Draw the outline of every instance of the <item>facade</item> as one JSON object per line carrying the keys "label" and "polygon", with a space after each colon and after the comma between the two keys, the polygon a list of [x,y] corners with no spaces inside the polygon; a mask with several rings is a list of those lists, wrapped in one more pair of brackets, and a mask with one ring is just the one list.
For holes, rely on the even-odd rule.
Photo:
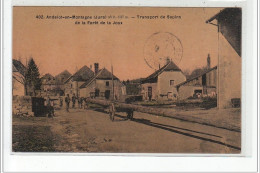
{"label": "facade", "polygon": [[64,94],[65,92],[65,84],[64,84],[67,79],[71,76],[71,73],[70,73],[66,70],[57,75],[55,77],[56,90],[59,91]]}
{"label": "facade", "polygon": [[96,71],[96,73],[91,79],[80,86],[80,97],[93,97],[101,99],[112,99],[113,97],[113,90],[114,92],[114,99],[117,100],[123,100],[125,97],[126,93],[126,89],[122,82],[115,76],[105,68]]}
{"label": "facade", "polygon": [[217,92],[218,98],[218,108],[227,108],[232,106],[232,99],[241,99],[241,50],[241,16],[242,18],[241,8],[226,8],[205,22],[211,24],[212,20],[216,20],[219,33],[218,36],[219,43],[218,52],[219,56],[218,63],[218,88]]}
{"label": "facade", "polygon": [[216,97],[217,79],[217,66],[214,67],[209,69],[205,72],[204,73],[186,81],[181,83],[176,86],[178,92],[178,96],[179,100],[183,100],[191,97],[195,98],[202,97]]}
{"label": "facade", "polygon": [[26,95],[25,86],[24,82],[25,76],[26,68],[20,61],[13,59],[12,72],[12,92],[13,96],[22,96]]}
{"label": "facade", "polygon": [[143,80],[141,85],[142,89],[141,93],[143,97],[143,100],[177,100],[178,94],[176,87],[176,85],[177,85],[185,81],[186,81],[186,77],[178,66],[171,61],[170,60],[167,64]]}
{"label": "facade", "polygon": [[41,90],[45,92],[54,90],[56,87],[56,83],[55,78],[50,74],[48,73],[44,75],[41,79],[42,81]]}
{"label": "facade", "polygon": [[74,74],[67,79],[64,83],[65,93],[65,95],[69,94],[71,97],[74,93],[76,97],[79,97],[80,93],[80,89],[79,87],[90,79],[94,76],[94,72],[88,67],[86,66],[84,66]]}

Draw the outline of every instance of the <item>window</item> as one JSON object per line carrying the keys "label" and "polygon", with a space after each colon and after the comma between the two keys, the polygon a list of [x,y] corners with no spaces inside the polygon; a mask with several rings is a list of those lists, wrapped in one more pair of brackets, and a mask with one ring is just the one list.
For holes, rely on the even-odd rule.
{"label": "window", "polygon": [[173,86],[174,84],[174,80],[170,80],[170,86]]}
{"label": "window", "polygon": [[95,97],[99,97],[100,90],[99,89],[95,89]]}
{"label": "window", "polygon": [[109,86],[109,81],[106,81],[106,86]]}

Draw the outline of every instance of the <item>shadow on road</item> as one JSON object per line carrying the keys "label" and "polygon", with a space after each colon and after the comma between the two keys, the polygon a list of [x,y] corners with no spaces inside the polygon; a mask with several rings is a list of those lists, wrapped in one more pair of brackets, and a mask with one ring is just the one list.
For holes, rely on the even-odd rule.
{"label": "shadow on road", "polygon": [[238,150],[241,150],[241,148],[239,147],[228,144],[227,144],[223,142],[208,138],[199,136],[184,132],[176,130],[174,129],[179,129],[188,131],[201,134],[204,134],[221,138],[220,136],[209,134],[201,132],[191,130],[177,127],[173,126],[165,125],[157,123],[151,122],[150,120],[142,119],[138,119],[134,118],[132,121],[143,124],[158,128],[172,132],[180,134],[194,138],[210,142],[215,143]]}
{"label": "shadow on road", "polygon": [[[176,133],[190,137],[206,141],[218,144],[223,145],[227,147],[232,148],[237,150],[241,150],[241,148],[239,147],[228,144],[227,144],[223,142],[208,138],[195,135],[191,134],[187,132],[178,131],[181,130],[183,130],[195,133],[207,135],[214,137],[221,138],[223,137],[212,134],[196,131],[188,129],[178,127],[174,126],[166,125],[158,123],[152,122],[150,120],[144,119],[133,118],[132,121],[146,125],[148,125],[157,128],[169,131],[175,133]],[[128,119],[124,116],[118,115],[120,114],[115,114],[115,117],[121,118],[121,120],[113,120],[116,121],[127,121]],[[102,112],[103,113],[107,114],[107,112],[102,109],[95,109],[94,111]],[[178,130],[176,130],[177,128]]]}

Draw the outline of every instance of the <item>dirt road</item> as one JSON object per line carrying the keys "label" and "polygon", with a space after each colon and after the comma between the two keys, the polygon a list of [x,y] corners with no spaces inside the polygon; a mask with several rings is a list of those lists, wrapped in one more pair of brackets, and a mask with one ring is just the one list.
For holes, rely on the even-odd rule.
{"label": "dirt road", "polygon": [[[123,113],[116,114],[114,122],[111,122],[107,113],[102,110],[89,110],[71,109],[69,114],[64,110],[57,110],[54,118],[37,117],[23,118],[19,117],[13,118],[13,151],[36,151],[79,152],[90,152],[143,153],[240,153],[241,133],[213,127],[178,120],[171,118],[162,117],[136,112],[132,121],[126,119],[126,115]],[[25,138],[25,133],[28,139]]]}

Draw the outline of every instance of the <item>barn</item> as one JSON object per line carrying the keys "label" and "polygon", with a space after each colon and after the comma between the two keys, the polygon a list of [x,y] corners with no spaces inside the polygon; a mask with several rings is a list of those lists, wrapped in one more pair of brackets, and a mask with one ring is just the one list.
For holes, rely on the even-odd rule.
{"label": "barn", "polygon": [[207,97],[214,97],[216,96],[217,76],[217,66],[210,68],[205,72],[188,80],[177,85],[176,86],[178,92],[178,96],[179,100],[182,100],[190,98]]}

